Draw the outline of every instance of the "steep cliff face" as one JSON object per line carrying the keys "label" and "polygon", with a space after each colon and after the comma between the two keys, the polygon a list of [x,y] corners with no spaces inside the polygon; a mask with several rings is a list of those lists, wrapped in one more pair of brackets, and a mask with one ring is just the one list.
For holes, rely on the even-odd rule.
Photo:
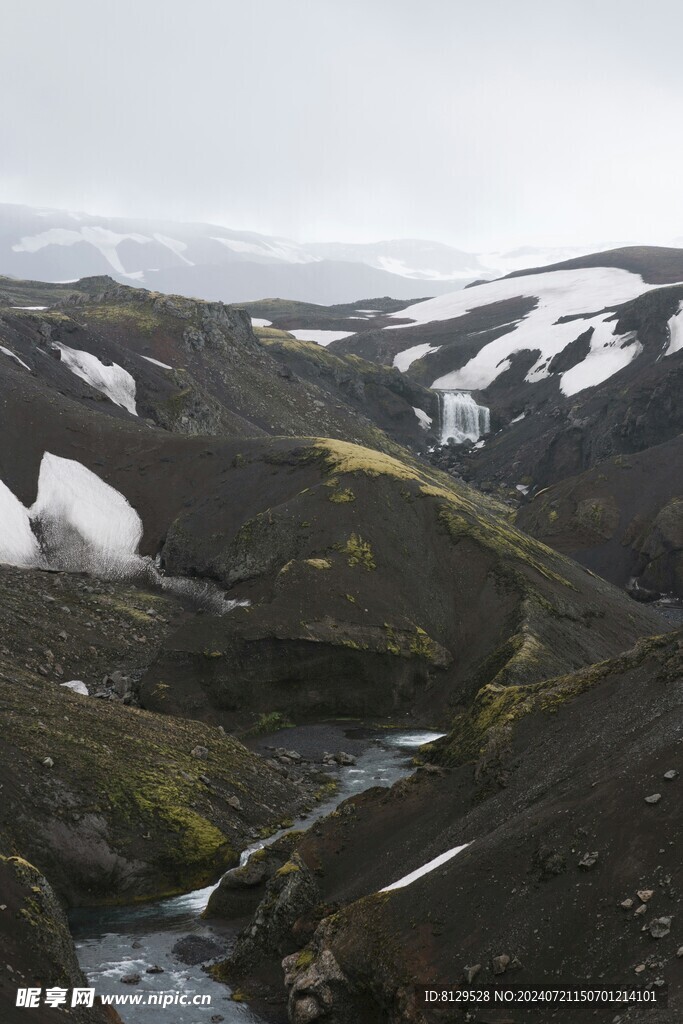
{"label": "steep cliff face", "polygon": [[[16,855],[6,857],[0,855],[0,888],[3,904],[0,920],[0,942],[5,962],[0,969],[0,1006],[3,1010],[3,1019],[10,1024],[25,1018],[27,1012],[40,1024],[54,1020],[55,1009],[44,1004],[30,1009],[17,1007],[17,989],[29,987],[74,989],[87,986],[87,982],[78,965],[66,917],[61,905],[47,879],[31,863]],[[69,1007],[70,1017],[77,1024],[122,1024],[114,1008],[101,1006],[98,1000],[92,1008],[81,1005]]]}
{"label": "steep cliff face", "polygon": [[663,595],[683,596],[683,440],[679,437],[665,443],[634,454],[610,459],[579,475],[561,481],[546,489],[521,509],[517,520],[520,527],[555,548],[566,553],[619,586],[627,587],[641,599]]}

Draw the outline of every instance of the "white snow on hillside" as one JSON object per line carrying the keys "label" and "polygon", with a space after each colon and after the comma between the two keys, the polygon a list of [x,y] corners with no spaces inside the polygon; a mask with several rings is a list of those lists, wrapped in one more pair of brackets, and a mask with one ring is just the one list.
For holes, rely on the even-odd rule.
{"label": "white snow on hillside", "polygon": [[196,265],[183,254],[188,247],[186,243],[177,239],[171,238],[155,231],[153,238],[172,252],[187,265],[193,266]]}
{"label": "white snow on hillside", "polygon": [[16,361],[18,363],[25,368],[30,371],[32,369],[13,352],[5,347],[0,345],[0,352]]}
{"label": "white snow on hillside", "polygon": [[325,347],[334,341],[351,336],[355,332],[348,332],[328,330],[301,330],[297,329],[289,332],[299,340],[313,342]]}
{"label": "white snow on hillside", "polygon": [[441,346],[432,347],[427,343],[423,343],[405,350],[396,355],[393,361],[393,366],[397,368],[404,373],[412,363],[426,355],[436,352]]}
{"label": "white snow on hillside", "polygon": [[0,479],[0,561],[14,565],[42,565],[41,551],[36,537],[32,532],[29,512],[6,485]]}
{"label": "white snow on hillside", "polygon": [[219,242],[227,248],[235,252],[257,256],[268,261],[280,260],[287,263],[302,264],[319,262],[320,258],[309,253],[299,246],[284,239],[276,239],[257,241],[249,241],[221,236],[211,236],[213,241]]}
{"label": "white snow on hillside", "polygon": [[142,561],[137,552],[142,533],[142,523],[137,513],[122,494],[103,481],[94,473],[76,461],[62,458],[46,452],[40,466],[37,498],[29,513],[31,522],[37,526],[42,540],[43,551],[51,566],[69,570],[88,570],[103,575],[124,575],[136,570]]}
{"label": "white snow on hillside", "polygon": [[77,680],[72,680],[59,684],[63,687],[77,694],[85,696],[89,696],[89,692],[87,687],[83,681]]}
{"label": "white snow on hillside", "polygon": [[[469,311],[494,303],[521,296],[537,298],[537,305],[514,329],[486,345],[462,367],[435,380],[432,388],[473,390],[486,388],[509,367],[511,355],[522,350],[539,351],[538,355],[525,380],[532,382],[548,376],[548,362],[591,326],[595,330],[584,372],[574,368],[564,375],[569,377],[562,386],[571,394],[601,382],[631,361],[640,351],[637,345],[629,344],[621,351],[620,346],[631,339],[614,337],[608,310],[658,286],[644,283],[640,275],[614,268],[586,268],[552,272],[496,281],[422,302],[391,316],[400,319],[411,317],[412,325],[396,324],[394,329],[464,316]],[[558,318],[579,317],[567,323],[557,323]]]}
{"label": "white snow on hillside", "polygon": [[61,353],[61,361],[77,376],[106,396],[115,404],[137,416],[135,400],[136,386],[135,380],[130,373],[114,362],[110,367],[106,365],[95,356],[85,351],[71,348],[61,343],[55,343],[54,347],[58,348]]}
{"label": "white snow on hillside", "polygon": [[47,309],[47,306],[12,306],[11,308],[15,309],[33,311],[43,311]]}
{"label": "white snow on hillside", "polygon": [[668,356],[683,349],[683,301],[679,306],[678,312],[670,319],[667,324],[669,335],[669,341],[666,349],[663,355]]}
{"label": "white snow on hillside", "polygon": [[470,844],[464,844],[453,848],[440,855],[428,862],[424,865],[388,886],[384,887],[380,892],[387,892],[410,885],[415,881],[437,868],[446,863],[467,847]]}
{"label": "white snow on hillside", "polygon": [[385,256],[381,256],[368,264],[393,274],[418,280],[429,281],[471,280],[481,276],[482,268],[471,267],[443,272],[429,267],[419,268],[408,266],[403,260]]}
{"label": "white snow on hillside", "polygon": [[251,317],[251,323],[253,327],[259,327],[263,328],[272,326],[272,321],[266,319],[255,317]]}
{"label": "white snow on hillside", "polygon": [[151,357],[145,356],[141,357],[150,363],[162,368],[170,370],[174,368],[169,365]]}
{"label": "white snow on hillside", "polygon": [[32,253],[51,245],[69,246],[84,242],[96,247],[117,274],[133,279],[140,279],[143,275],[142,271],[127,273],[124,268],[117,253],[117,246],[126,239],[140,244],[149,243],[152,239],[148,236],[137,233],[118,233],[103,227],[93,226],[85,226],[78,230],[63,228],[52,228],[36,235],[23,237],[11,247],[14,252]]}
{"label": "white snow on hillside", "polygon": [[432,424],[432,418],[423,410],[413,406],[413,410],[418,420],[421,427],[425,430],[429,430]]}
{"label": "white snow on hillside", "polygon": [[560,390],[567,396],[571,396],[585,389],[600,384],[628,365],[642,350],[642,345],[634,339],[634,334],[620,336],[613,333],[614,324],[603,321],[597,325],[591,338],[590,350],[584,360],[562,374],[560,382]]}

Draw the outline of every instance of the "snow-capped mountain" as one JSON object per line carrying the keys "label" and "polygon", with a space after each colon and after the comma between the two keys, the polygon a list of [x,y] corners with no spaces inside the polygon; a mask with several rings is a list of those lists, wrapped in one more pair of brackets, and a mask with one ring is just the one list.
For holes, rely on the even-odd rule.
{"label": "snow-capped mountain", "polygon": [[357,244],[335,242],[303,244],[287,239],[210,224],[106,217],[76,212],[0,204],[0,273],[26,280],[71,281],[87,276],[109,274],[120,282],[162,291],[228,302],[245,302],[273,296],[322,304],[346,303],[363,297],[387,295],[397,299],[414,299],[447,293],[475,280],[491,279],[506,273],[578,255],[585,250],[525,248],[511,252],[476,254],[433,241],[404,239]]}
{"label": "snow-capped mountain", "polygon": [[444,244],[433,241],[402,239],[363,244],[343,243],[310,243],[305,249],[319,258],[348,262],[360,262],[372,267],[404,277],[427,282],[465,282],[496,275],[495,265],[485,265],[476,254],[465,252]]}
{"label": "snow-capped mountain", "polygon": [[566,261],[551,267],[513,273],[507,277],[443,295],[388,314],[379,331],[333,342],[334,349],[388,362],[436,390],[486,391],[514,380],[516,387],[551,382],[553,391],[568,397],[601,384],[640,358],[644,351],[642,339],[624,314],[629,304],[651,292],[664,292],[663,299],[671,301],[658,350],[646,353],[646,360],[670,357],[681,348],[680,302],[678,297],[683,281],[683,250],[670,248],[629,248]]}
{"label": "snow-capped mountain", "polygon": [[404,273],[409,247],[385,266],[375,257],[348,259],[323,253],[290,240],[246,231],[236,231],[216,225],[116,218],[0,204],[0,273],[18,278],[51,281],[73,281],[81,277],[108,274],[123,283],[212,300],[239,302],[274,296],[325,304],[352,301],[365,296],[384,295],[405,299],[437,294],[459,287],[482,273],[475,260],[470,274],[461,274],[464,264],[457,253],[452,265],[461,276],[432,279],[428,255],[425,271],[419,263],[413,273]]}

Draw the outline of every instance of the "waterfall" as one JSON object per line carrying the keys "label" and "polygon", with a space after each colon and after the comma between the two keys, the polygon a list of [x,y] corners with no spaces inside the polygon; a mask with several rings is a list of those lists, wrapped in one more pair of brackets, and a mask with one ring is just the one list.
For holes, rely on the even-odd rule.
{"label": "waterfall", "polygon": [[442,444],[447,442],[449,438],[453,438],[457,444],[467,440],[476,441],[490,430],[490,412],[488,408],[477,404],[469,392],[455,391],[442,391],[440,399],[441,421],[441,434],[440,439]]}

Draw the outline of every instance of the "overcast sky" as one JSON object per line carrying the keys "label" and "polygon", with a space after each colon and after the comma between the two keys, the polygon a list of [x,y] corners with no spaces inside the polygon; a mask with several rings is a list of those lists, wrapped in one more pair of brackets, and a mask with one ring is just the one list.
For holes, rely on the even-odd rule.
{"label": "overcast sky", "polygon": [[477,250],[532,244],[607,242],[665,242],[683,234],[683,133],[681,123],[683,4],[668,0],[234,0],[3,0],[0,59],[0,200],[110,214],[211,221],[311,241],[423,237]]}

